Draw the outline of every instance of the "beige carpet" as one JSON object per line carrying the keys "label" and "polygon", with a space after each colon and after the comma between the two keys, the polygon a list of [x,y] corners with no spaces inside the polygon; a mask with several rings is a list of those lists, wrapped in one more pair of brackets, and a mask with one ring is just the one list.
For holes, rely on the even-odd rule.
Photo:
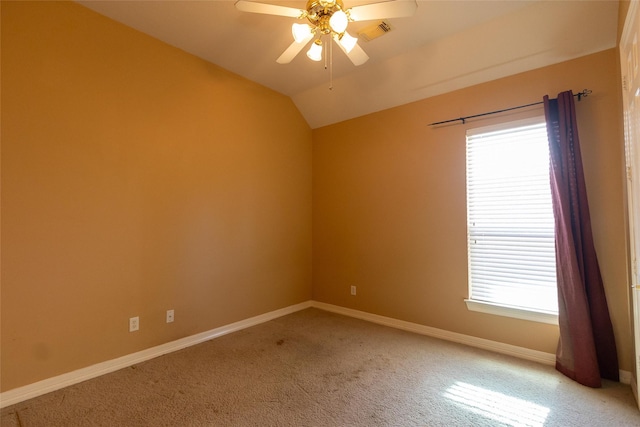
{"label": "beige carpet", "polygon": [[308,309],[98,378],[3,409],[1,426],[398,426],[640,426],[640,415],[629,387],[618,383],[605,382],[603,389],[590,389],[579,385],[557,373],[553,368],[390,328],[314,309]]}

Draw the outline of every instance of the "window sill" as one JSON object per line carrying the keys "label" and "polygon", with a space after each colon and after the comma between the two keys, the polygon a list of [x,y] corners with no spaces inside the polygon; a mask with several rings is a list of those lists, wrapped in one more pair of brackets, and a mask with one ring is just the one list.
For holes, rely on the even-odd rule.
{"label": "window sill", "polygon": [[520,319],[549,324],[558,325],[558,318],[557,314],[533,311],[525,309],[499,305],[467,299],[465,300],[468,310],[473,311]]}

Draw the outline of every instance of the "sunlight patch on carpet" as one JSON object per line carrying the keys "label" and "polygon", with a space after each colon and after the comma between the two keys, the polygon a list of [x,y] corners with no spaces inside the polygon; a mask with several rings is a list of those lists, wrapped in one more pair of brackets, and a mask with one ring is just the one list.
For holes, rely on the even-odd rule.
{"label": "sunlight patch on carpet", "polygon": [[511,426],[518,427],[543,427],[550,410],[549,408],[520,399],[462,382],[457,382],[445,391],[444,396],[464,408],[475,413]]}

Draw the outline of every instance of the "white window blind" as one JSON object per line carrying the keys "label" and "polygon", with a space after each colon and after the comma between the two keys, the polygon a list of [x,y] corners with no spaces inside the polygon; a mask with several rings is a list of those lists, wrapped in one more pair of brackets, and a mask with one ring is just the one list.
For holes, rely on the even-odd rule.
{"label": "white window blind", "polygon": [[549,178],[549,157],[546,124],[538,118],[534,124],[529,121],[467,131],[467,184],[468,244],[470,300],[531,311],[556,314],[557,306],[554,225]]}

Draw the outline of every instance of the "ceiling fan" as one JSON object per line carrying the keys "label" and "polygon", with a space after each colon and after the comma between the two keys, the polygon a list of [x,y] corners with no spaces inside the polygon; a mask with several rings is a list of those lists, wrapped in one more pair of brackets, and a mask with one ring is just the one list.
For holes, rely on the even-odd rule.
{"label": "ceiling fan", "polygon": [[346,31],[349,22],[412,16],[417,7],[416,0],[399,0],[368,4],[345,9],[344,5],[342,0],[308,0],[304,10],[289,7],[243,0],[239,0],[234,4],[239,11],[290,17],[302,20],[306,19],[308,23],[293,23],[292,30],[294,41],[282,54],[276,61],[282,65],[291,62],[297,55],[311,40],[315,39],[306,55],[311,59],[318,62],[322,59],[323,39],[333,39],[336,43],[356,66],[364,63],[370,58],[357,43],[358,39],[352,36]]}

